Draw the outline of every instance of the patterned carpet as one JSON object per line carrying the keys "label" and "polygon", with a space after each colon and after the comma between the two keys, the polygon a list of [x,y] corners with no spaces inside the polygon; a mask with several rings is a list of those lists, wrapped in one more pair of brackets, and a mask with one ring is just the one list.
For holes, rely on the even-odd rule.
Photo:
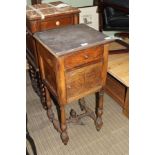
{"label": "patterned carpet", "polygon": [[[112,98],[105,94],[104,110],[103,119],[104,125],[98,133],[94,125],[94,123],[91,119],[87,117],[83,118],[84,125],[77,125],[69,124],[68,127],[69,143],[65,146],[61,141],[59,133],[54,129],[52,125],[48,119],[46,115],[46,111],[42,107],[42,106],[38,97],[32,89],[28,74],[27,75],[27,107],[28,125],[28,129],[30,134],[34,140],[36,147],[38,155],[128,155],[129,147],[129,122],[127,118],[123,115],[121,107],[115,102]],[[90,95],[85,98],[87,104],[91,109],[95,109],[95,95]],[[72,103],[66,106],[67,117],[68,116],[70,109],[73,108],[80,114],[80,109],[77,104],[77,102]],[[29,142],[27,140],[27,148],[30,155],[33,155]],[[57,114],[54,106],[55,115]]]}

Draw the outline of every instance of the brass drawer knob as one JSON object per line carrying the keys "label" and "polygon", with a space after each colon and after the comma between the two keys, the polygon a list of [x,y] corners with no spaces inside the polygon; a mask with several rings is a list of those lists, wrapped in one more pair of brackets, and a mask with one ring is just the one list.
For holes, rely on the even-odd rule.
{"label": "brass drawer knob", "polygon": [[84,58],[87,59],[88,59],[88,55],[84,55]]}
{"label": "brass drawer knob", "polygon": [[66,87],[69,89],[71,89],[71,86],[69,85]]}
{"label": "brass drawer knob", "polygon": [[60,25],[60,21],[56,21],[56,25],[59,26]]}

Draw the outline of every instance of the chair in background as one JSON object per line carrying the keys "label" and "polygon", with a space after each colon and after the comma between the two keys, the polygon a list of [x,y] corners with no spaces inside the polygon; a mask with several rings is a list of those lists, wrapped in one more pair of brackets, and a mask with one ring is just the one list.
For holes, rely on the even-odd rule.
{"label": "chair in background", "polygon": [[[119,31],[119,33],[116,33],[115,36],[120,37],[123,39],[129,37],[129,0],[100,0],[98,1],[99,11],[98,9],[99,15],[99,29],[101,32],[104,31]],[[129,50],[129,45],[123,40],[119,40],[119,39],[115,41],[117,42],[123,46],[127,48],[123,49],[115,50],[110,51],[111,54],[117,53],[121,53],[128,52]]]}

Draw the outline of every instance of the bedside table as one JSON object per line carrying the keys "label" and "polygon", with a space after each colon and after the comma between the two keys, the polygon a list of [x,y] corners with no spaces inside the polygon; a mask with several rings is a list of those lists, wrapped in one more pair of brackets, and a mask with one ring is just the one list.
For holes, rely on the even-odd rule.
{"label": "bedside table", "polygon": [[[110,41],[105,39],[106,36],[99,32],[83,24],[67,26],[57,29],[55,29],[42,32],[38,32],[33,35],[36,40],[37,49],[39,60],[39,64],[41,73],[41,77],[45,86],[48,110],[47,111],[48,116],[51,120],[55,128],[60,132],[61,138],[64,144],[67,144],[69,138],[67,132],[67,122],[78,122],[83,116],[88,116],[94,120],[97,130],[101,129],[102,125],[103,101],[104,88],[107,74],[108,50],[108,45]],[[80,109],[85,111],[85,113],[77,116],[75,111],[71,110],[70,114],[71,114],[70,118],[66,120],[65,111],[65,105],[69,103],[79,99]],[[85,105],[84,97],[92,93],[96,93],[97,103],[96,114],[87,107]],[[56,98],[60,111],[60,124],[55,118],[52,109],[50,94]]]}
{"label": "bedside table", "polygon": [[36,49],[36,44],[33,35],[36,32],[38,32],[50,29],[58,28],[63,26],[70,25],[78,24],[79,22],[79,14],[80,10],[77,8],[68,5],[64,3],[59,1],[60,2],[45,3],[33,5],[30,5],[26,7],[26,26],[27,30],[26,37],[26,53],[27,61],[29,65],[29,71],[32,84],[32,85],[34,89],[40,97],[42,103],[44,107],[46,107],[45,103],[44,92],[44,87],[40,78],[40,74],[38,64],[38,57]]}

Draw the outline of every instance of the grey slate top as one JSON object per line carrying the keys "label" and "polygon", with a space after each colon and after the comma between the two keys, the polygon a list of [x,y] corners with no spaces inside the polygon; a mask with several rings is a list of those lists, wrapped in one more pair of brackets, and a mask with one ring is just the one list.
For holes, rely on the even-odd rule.
{"label": "grey slate top", "polygon": [[59,28],[35,33],[34,36],[39,42],[49,50],[49,52],[53,53],[54,55],[59,56],[72,52],[90,47],[97,45],[99,45],[110,41],[112,40],[106,40],[105,37],[107,37],[107,36],[100,32],[84,24],[79,24],[77,25],[71,25]]}

